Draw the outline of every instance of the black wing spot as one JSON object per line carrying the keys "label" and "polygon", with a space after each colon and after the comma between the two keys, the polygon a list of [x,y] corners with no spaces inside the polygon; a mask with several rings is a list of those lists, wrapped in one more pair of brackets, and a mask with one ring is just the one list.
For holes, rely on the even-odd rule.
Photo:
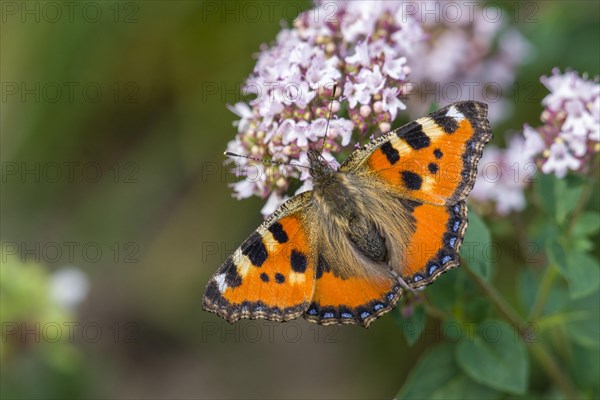
{"label": "black wing spot", "polygon": [[317,279],[321,278],[324,272],[328,272],[332,269],[331,268],[327,261],[321,256],[319,256],[317,267],[317,271],[316,276]]}
{"label": "black wing spot", "polygon": [[407,199],[401,199],[403,198],[399,199],[400,203],[412,213],[414,212],[415,208],[422,205],[423,203],[419,201],[415,200]]}
{"label": "black wing spot", "polygon": [[421,188],[422,184],[422,177],[416,173],[415,173],[411,171],[401,171],[402,179],[406,187],[411,190],[418,190]]}
{"label": "black wing spot", "polygon": [[433,118],[434,122],[438,125],[448,134],[452,134],[458,129],[459,125],[457,121],[453,118],[448,116],[442,115],[444,116],[434,116]]}
{"label": "black wing spot", "polygon": [[242,254],[248,257],[254,266],[259,267],[265,262],[268,256],[266,247],[265,246],[260,235],[256,231],[241,245]]}
{"label": "black wing spot", "polygon": [[264,282],[266,283],[269,282],[269,278],[267,274],[265,273],[261,273],[260,275],[260,279]]}
{"label": "black wing spot", "polygon": [[400,156],[398,151],[392,146],[390,142],[385,142],[380,148],[383,153],[387,158],[391,165],[393,165],[396,163],[400,160]]}
{"label": "black wing spot", "polygon": [[228,287],[234,288],[240,286],[242,282],[242,279],[237,270],[236,266],[233,262],[231,258],[227,260],[225,268],[226,269],[225,276],[225,282]]}
{"label": "black wing spot", "polygon": [[280,273],[276,273],[275,276],[275,281],[280,284],[284,283],[285,281],[285,276]]}
{"label": "black wing spot", "polygon": [[441,159],[443,155],[442,151],[438,148],[436,149],[435,149],[433,153],[434,155],[437,159]]}
{"label": "black wing spot", "polygon": [[429,171],[433,174],[437,173],[438,169],[438,165],[436,163],[430,162],[428,166]]}
{"label": "black wing spot", "polygon": [[289,238],[288,237],[287,233],[283,230],[283,226],[278,222],[276,222],[267,229],[270,231],[277,242],[281,244],[287,242]]}
{"label": "black wing spot", "polygon": [[430,138],[424,133],[421,125],[417,123],[413,123],[416,125],[407,132],[401,135],[399,133],[399,137],[408,143],[409,146],[415,150],[419,150],[430,146],[431,142]]}
{"label": "black wing spot", "polygon": [[291,257],[291,266],[293,271],[299,273],[303,273],[306,271],[307,265],[307,260],[304,254],[296,250],[292,250]]}

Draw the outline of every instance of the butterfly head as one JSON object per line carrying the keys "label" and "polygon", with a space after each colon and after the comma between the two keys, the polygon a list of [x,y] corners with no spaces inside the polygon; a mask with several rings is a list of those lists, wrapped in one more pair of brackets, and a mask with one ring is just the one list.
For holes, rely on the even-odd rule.
{"label": "butterfly head", "polygon": [[328,163],[322,155],[316,150],[310,149],[307,154],[310,165],[310,173],[312,177],[315,182],[324,182],[334,175],[335,171]]}

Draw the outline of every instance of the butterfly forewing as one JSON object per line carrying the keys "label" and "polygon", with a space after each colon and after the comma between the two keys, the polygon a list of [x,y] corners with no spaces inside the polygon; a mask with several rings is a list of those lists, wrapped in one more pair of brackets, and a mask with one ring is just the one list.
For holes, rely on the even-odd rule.
{"label": "butterfly forewing", "polygon": [[465,198],[473,187],[477,171],[477,164],[481,156],[484,146],[492,137],[487,118],[487,106],[483,103],[469,101],[456,103],[410,123],[378,139],[352,154],[339,170],[357,173],[369,173],[403,197],[434,204],[453,204]]}
{"label": "butterfly forewing", "polygon": [[207,310],[216,313],[231,322],[241,318],[261,318],[279,321],[294,319],[303,314],[309,304],[313,291],[316,267],[316,259],[310,245],[304,219],[304,210],[308,203],[309,193],[295,197],[282,206],[275,214],[252,234],[221,267],[208,283],[202,306]]}

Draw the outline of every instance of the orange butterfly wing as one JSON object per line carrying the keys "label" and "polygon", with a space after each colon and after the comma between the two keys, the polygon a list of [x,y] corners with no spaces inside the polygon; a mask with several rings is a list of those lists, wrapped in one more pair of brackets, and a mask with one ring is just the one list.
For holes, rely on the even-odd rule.
{"label": "orange butterfly wing", "polygon": [[429,284],[444,272],[453,267],[458,266],[460,261],[459,252],[467,225],[467,207],[465,201],[461,201],[454,205],[440,206],[416,202],[411,203],[411,211],[415,221],[415,230],[409,239],[407,250],[405,267],[403,268],[401,277],[408,285],[414,288],[425,286]]}
{"label": "orange butterfly wing", "polygon": [[219,315],[231,323],[241,318],[260,318],[278,321],[285,321],[296,318],[303,314],[309,304],[313,291],[316,267],[314,252],[310,250],[308,234],[303,219],[303,213],[309,193],[290,199],[267,221],[253,233],[219,269],[207,284],[203,301],[203,308]]}
{"label": "orange butterfly wing", "polygon": [[319,256],[316,278],[315,290],[311,304],[304,315],[305,319],[325,325],[332,324],[356,324],[366,327],[379,316],[394,308],[402,293],[397,279],[391,273],[387,276],[360,276],[342,277],[335,272],[336,268],[323,258]]}
{"label": "orange butterfly wing", "polygon": [[401,197],[439,205],[452,204],[464,199],[472,189],[477,172],[477,165],[485,145],[493,137],[487,119],[487,105],[478,102],[469,101],[452,104],[402,127],[369,143],[365,148],[352,153],[339,170],[356,171],[365,171],[394,189]]}
{"label": "orange butterfly wing", "polygon": [[487,118],[487,104],[467,101],[452,104],[404,126],[374,141],[352,154],[339,169],[368,176],[380,181],[386,187],[404,201],[414,218],[414,232],[407,240],[408,248],[401,274],[401,278],[412,287],[426,286],[447,269],[459,265],[459,251],[467,224],[467,208],[464,200],[472,189],[477,173],[477,166],[485,144],[493,137]]}

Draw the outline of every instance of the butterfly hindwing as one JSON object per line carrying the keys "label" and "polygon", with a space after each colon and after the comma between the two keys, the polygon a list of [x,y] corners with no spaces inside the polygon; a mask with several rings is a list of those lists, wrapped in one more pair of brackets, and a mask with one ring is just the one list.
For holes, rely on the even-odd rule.
{"label": "butterfly hindwing", "polygon": [[303,212],[307,205],[310,193],[305,193],[288,201],[268,220],[257,229],[223,264],[208,283],[203,300],[204,309],[216,313],[230,322],[243,318],[260,318],[278,321],[285,321],[299,317],[308,307],[313,291],[316,268],[316,257],[311,248]]}
{"label": "butterfly hindwing", "polygon": [[320,257],[318,263],[314,293],[311,303],[304,316],[307,320],[325,325],[332,324],[356,324],[367,327],[374,320],[394,307],[401,295],[401,290],[397,279],[392,274],[375,276],[354,276],[344,277],[335,271],[341,270],[336,266],[335,261],[328,261]]}
{"label": "butterfly hindwing", "polygon": [[403,197],[434,204],[453,204],[465,198],[473,187],[477,171],[477,164],[481,156],[484,146],[492,137],[487,117],[487,104],[471,101],[452,104],[402,127],[379,138],[351,154],[339,170],[368,174],[377,179]]}
{"label": "butterfly hindwing", "polygon": [[407,251],[405,256],[406,262],[401,272],[401,278],[411,287],[416,288],[428,285],[440,275],[453,267],[458,266],[460,261],[459,252],[467,225],[467,207],[464,200],[452,205],[441,206],[411,201],[409,206],[414,220],[415,229],[408,241]]}

